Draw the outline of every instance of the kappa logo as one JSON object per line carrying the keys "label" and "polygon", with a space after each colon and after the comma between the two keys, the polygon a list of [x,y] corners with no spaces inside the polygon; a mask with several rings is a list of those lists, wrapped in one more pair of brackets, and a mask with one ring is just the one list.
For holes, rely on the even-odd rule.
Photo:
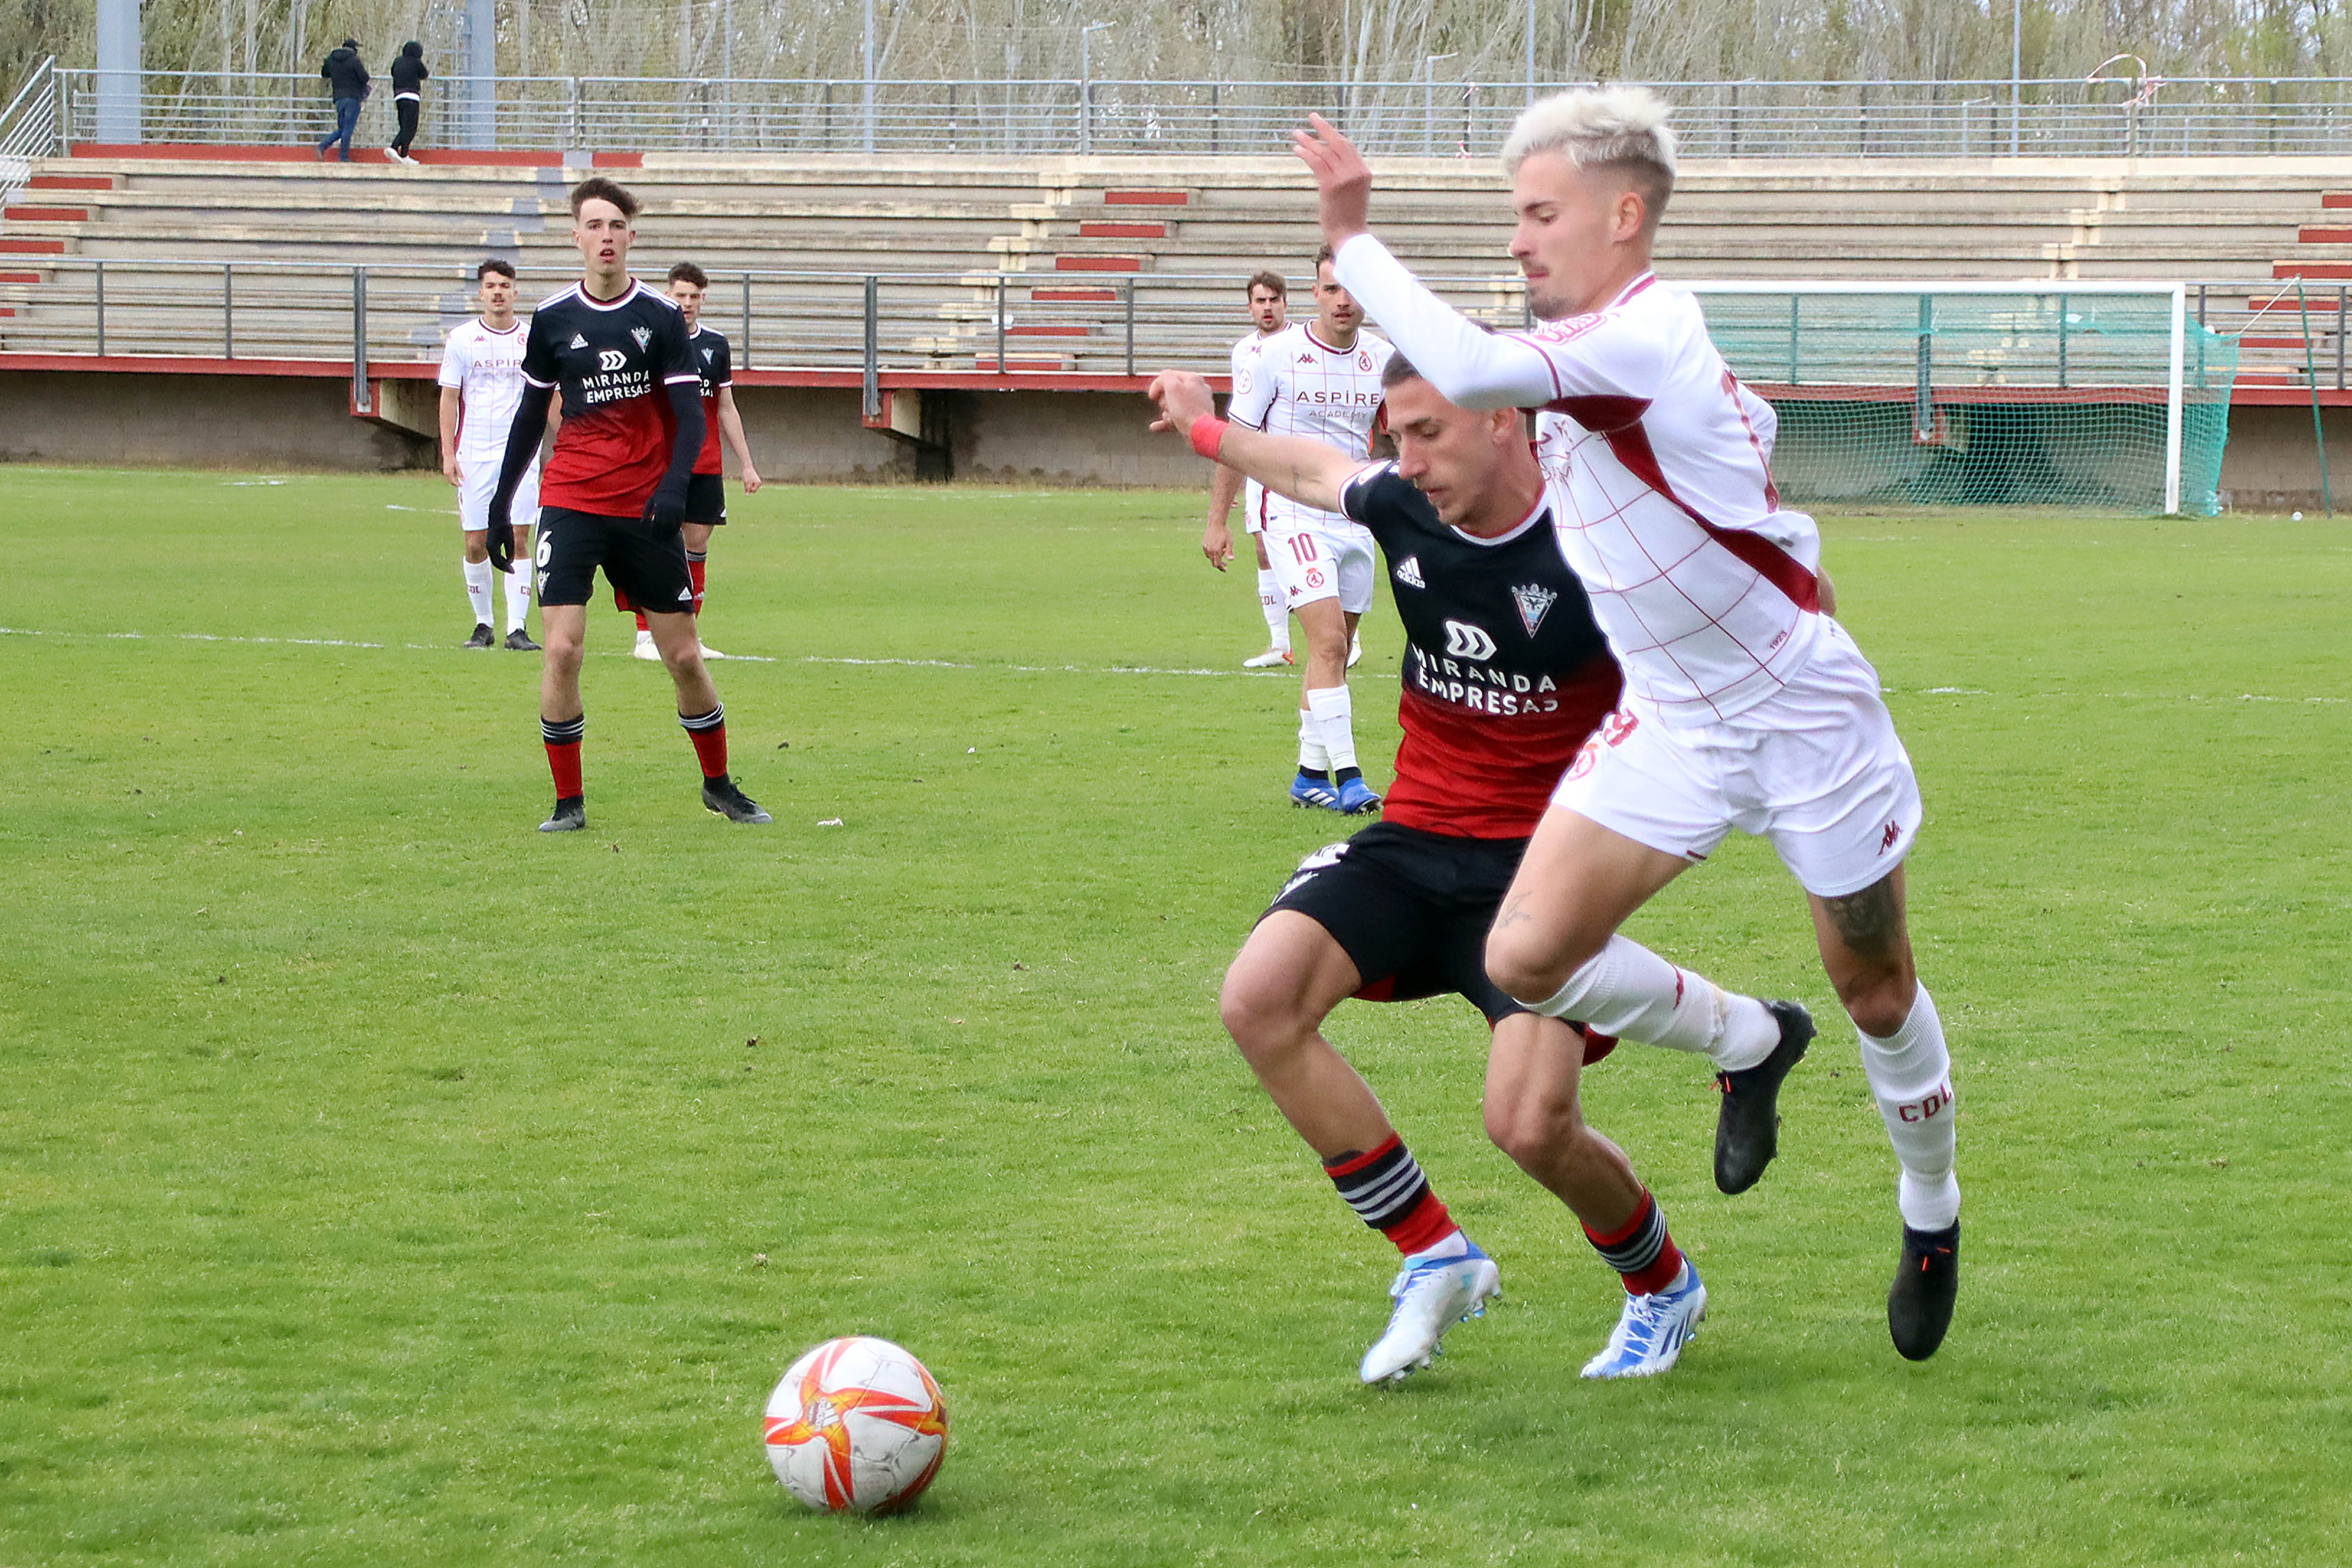
{"label": "kappa logo", "polygon": [[1556,592],[1536,584],[1515,585],[1511,591],[1526,631],[1531,638],[1536,636],[1541,622],[1559,596]]}
{"label": "kappa logo", "polygon": [[1445,653],[1450,657],[1481,661],[1492,658],[1497,650],[1497,643],[1486,630],[1473,624],[1449,619],[1444,623],[1446,635]]}
{"label": "kappa logo", "polygon": [[1889,822],[1884,829],[1879,853],[1883,855],[1894,847],[1900,837],[1900,825],[1896,822]]}
{"label": "kappa logo", "polygon": [[626,356],[625,351],[607,349],[599,351],[599,369],[604,372],[619,372],[626,366]]}
{"label": "kappa logo", "polygon": [[651,335],[649,328],[640,325],[631,329],[631,335],[641,349],[648,348]]}
{"label": "kappa logo", "polygon": [[1317,357],[1310,352],[1302,352],[1298,358],[1298,363],[1302,364],[1314,364]]}
{"label": "kappa logo", "polygon": [[1396,564],[1393,573],[1394,579],[1402,584],[1417,589],[1425,589],[1425,583],[1417,555],[1410,555]]}
{"label": "kappa logo", "polygon": [[582,349],[589,346],[583,335],[575,332],[567,347],[571,349]]}

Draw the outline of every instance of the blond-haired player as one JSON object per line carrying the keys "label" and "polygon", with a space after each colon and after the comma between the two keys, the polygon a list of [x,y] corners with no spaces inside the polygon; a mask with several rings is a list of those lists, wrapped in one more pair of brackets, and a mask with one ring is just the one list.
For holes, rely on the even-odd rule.
{"label": "blond-haired player", "polygon": [[1623,1037],[1706,1053],[1719,1068],[1718,1185],[1735,1192],[1759,1176],[1776,1142],[1770,1101],[1811,1031],[1675,965],[1617,932],[1626,919],[1735,828],[1767,837],[1807,893],[1822,963],[1859,1033],[1862,1060],[1900,1165],[1901,1260],[1888,1300],[1888,1330],[1901,1355],[1924,1360],[1942,1342],[1956,1300],[1959,1204],[1949,1054],[1934,1002],[1917,979],[1906,928],[1903,864],[1920,827],[1921,797],[1872,667],[1835,619],[1813,520],[1782,506],[1769,470],[1775,415],[1727,368],[1694,298],[1651,271],[1655,226],[1675,184],[1675,149],[1663,101],[1641,89],[1570,91],[1529,106],[1504,152],[1517,222],[1511,246],[1542,325],[1533,332],[1488,334],[1436,298],[1366,230],[1370,172],[1345,137],[1318,117],[1295,140],[1320,185],[1321,219],[1342,279],[1444,395],[1468,407],[1540,406],[1558,533],[1626,677],[1626,699],[1568,771],[1530,843],[1487,942],[1489,974],[1513,998]]}

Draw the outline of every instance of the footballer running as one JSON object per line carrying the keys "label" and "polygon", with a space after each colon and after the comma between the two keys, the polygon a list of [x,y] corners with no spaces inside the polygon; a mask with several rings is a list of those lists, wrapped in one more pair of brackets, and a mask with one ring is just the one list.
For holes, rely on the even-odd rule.
{"label": "footballer running", "polygon": [[[450,331],[438,371],[438,420],[443,474],[458,491],[463,558],[462,572],[474,627],[466,647],[486,649],[494,646],[493,570],[488,546],[488,519],[516,407],[523,393],[524,331],[515,313],[516,272],[512,263],[493,257],[477,266],[478,318]],[[536,450],[530,467],[519,480],[509,506],[519,551],[528,555],[538,512],[539,468]],[[539,651],[526,629],[531,586],[526,574],[509,573],[505,595],[508,649]]]}
{"label": "footballer running", "polygon": [[[1213,470],[1208,516],[1202,546],[1211,563],[1222,572],[1234,557],[1229,520],[1236,498],[1242,500],[1244,530],[1252,539],[1256,564],[1256,586],[1269,639],[1265,650],[1243,661],[1244,668],[1271,668],[1293,663],[1288,608],[1270,563],[1262,533],[1262,487],[1222,464]],[[1229,357],[1230,385],[1235,392],[1254,383],[1266,341],[1282,332],[1287,323],[1286,281],[1279,273],[1264,269],[1248,279],[1244,294],[1255,329],[1234,342]]]}
{"label": "footballer running", "polygon": [[[1447,401],[1400,354],[1386,359],[1382,380],[1396,461],[1371,465],[1310,439],[1262,435],[1213,417],[1205,382],[1171,372],[1153,383],[1161,428],[1188,433],[1197,450],[1299,504],[1348,516],[1378,540],[1408,639],[1398,715],[1403,732],[1384,820],[1306,858],[1228,969],[1220,1001],[1223,1021],[1271,1098],[1318,1157],[1343,1200],[1402,1254],[1391,1323],[1359,1368],[1365,1384],[1402,1378],[1428,1362],[1452,1323],[1478,1313],[1498,1287],[1498,1268],[1450,1215],[1370,1088],[1321,1035],[1322,1023],[1344,998],[1407,999],[1453,993],[1479,1007],[1492,1029],[1486,1098],[1486,1131],[1523,1170],[1566,1203],[1627,1291],[1618,1325],[1581,1373],[1591,1379],[1652,1375],[1672,1366],[1706,1312],[1706,1291],[1622,1151],[1580,1118],[1580,1071],[1615,1042],[1514,1001],[1487,978],[1484,955],[1488,928],[1560,773],[1620,700],[1621,674],[1552,536],[1551,497],[1517,408],[1472,413]],[[1811,1032],[1801,1008],[1773,1003],[1792,1031]]]}
{"label": "footballer running", "polygon": [[[1295,615],[1308,645],[1298,716],[1298,765],[1288,792],[1293,804],[1357,816],[1379,810],[1381,797],[1364,782],[1357,761],[1348,677],[1359,619],[1370,606],[1376,570],[1371,534],[1346,516],[1286,499],[1270,488],[1258,488],[1259,536],[1288,614]],[[1381,410],[1381,377],[1391,348],[1361,327],[1363,312],[1333,274],[1328,246],[1316,258],[1316,319],[1266,335],[1236,374],[1227,418],[1255,432],[1311,437],[1359,461],[1369,457]],[[1209,561],[1220,572],[1233,556],[1229,531],[1222,516],[1213,516],[1202,543]]]}
{"label": "footballer running", "polygon": [[616,593],[646,610],[649,630],[676,686],[679,722],[688,731],[701,767],[705,807],[735,822],[766,824],[772,820],[729,777],[723,709],[701,655],[691,612],[694,595],[680,535],[693,465],[705,434],[699,382],[683,317],[674,300],[631,278],[626,265],[639,205],[633,195],[609,179],[592,176],[572,190],[572,238],[584,262],[582,281],[539,304],[530,323],[522,364],[524,382],[488,521],[489,557],[499,571],[514,571],[510,508],[523,476],[536,458],[554,395],[562,389],[562,423],[542,480],[536,575],[546,647],[541,700],[541,730],[558,800],[541,832],[576,831],[586,825],[581,757],[585,719],[579,683],[587,604],[599,566]]}
{"label": "footballer running", "polygon": [[1625,675],[1626,697],[1570,766],[1532,837],[1486,946],[1489,974],[1503,991],[1546,1016],[1574,1017],[1622,1038],[1706,1050],[1722,1070],[1717,1179],[1761,1169],[1776,1133],[1761,1105],[1806,1048],[1762,1003],[1727,993],[1618,933],[1621,923],[1736,828],[1766,837],[1807,893],[1822,964],[1858,1032],[1863,1064],[1900,1167],[1901,1252],[1886,1310],[1890,1336],[1903,1357],[1927,1359],[1946,1337],[1956,1299],[1959,1206],[1950,1057],[1934,1000],[1918,981],[1906,924],[1904,863],[1921,826],[1920,792],[1871,665],[1837,621],[1813,519],[1782,507],[1769,472],[1775,411],[1735,378],[1711,341],[1696,300],[1651,270],[1655,228],[1674,186],[1676,149],[1663,100],[1643,89],[1570,90],[1528,107],[1504,149],[1517,222],[1511,246],[1541,325],[1532,331],[1488,334],[1433,295],[1367,230],[1370,171],[1348,140],[1318,116],[1294,140],[1319,183],[1321,220],[1341,279],[1444,395],[1470,408],[1537,406],[1558,539]]}
{"label": "footballer running", "polygon": [[[680,531],[694,596],[693,608],[698,631],[706,596],[708,550],[715,527],[727,523],[721,455],[721,438],[736,457],[746,494],[757,492],[763,482],[752,459],[733,394],[730,346],[723,335],[698,323],[709,284],[707,275],[695,263],[681,261],[668,269],[667,294],[683,314],[696,365],[706,429],[688,485],[687,512]],[[635,658],[659,660],[644,611],[638,609]],[[705,643],[700,651],[706,659],[726,657]]]}

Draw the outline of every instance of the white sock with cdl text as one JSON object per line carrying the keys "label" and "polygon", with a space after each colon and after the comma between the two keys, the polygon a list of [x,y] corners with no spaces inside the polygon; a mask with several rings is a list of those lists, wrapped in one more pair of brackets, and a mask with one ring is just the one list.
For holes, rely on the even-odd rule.
{"label": "white sock with cdl text", "polygon": [[480,562],[463,562],[463,572],[467,594],[476,625],[495,625],[495,615],[491,580],[495,574],[495,569],[488,560]]}
{"label": "white sock with cdl text", "polygon": [[1943,1230],[1957,1222],[1961,1194],[1956,1176],[1956,1102],[1950,1077],[1950,1059],[1937,1008],[1923,984],[1904,1024],[1894,1035],[1882,1038],[1858,1031],[1863,1064],[1902,1169],[1897,1203],[1906,1225],[1918,1230]]}
{"label": "white sock with cdl text", "polygon": [[1707,1056],[1719,1067],[1731,1071],[1753,1066],[1770,1053],[1779,1041],[1779,1025],[1758,999],[1725,990],[1695,973],[1678,967],[1623,935],[1612,935],[1601,952],[1579,969],[1553,996],[1528,1005],[1533,1011],[1550,1016],[1570,1018],[1622,1039]]}
{"label": "white sock with cdl text", "polygon": [[1268,629],[1270,648],[1286,651],[1290,649],[1289,616],[1277,576],[1269,567],[1257,570],[1257,587],[1262,609]]}

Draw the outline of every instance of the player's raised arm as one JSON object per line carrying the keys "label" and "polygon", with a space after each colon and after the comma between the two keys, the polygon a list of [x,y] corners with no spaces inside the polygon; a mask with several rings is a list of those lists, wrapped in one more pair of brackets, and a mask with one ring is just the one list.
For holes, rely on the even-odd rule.
{"label": "player's raised arm", "polygon": [[1340,510],[1339,490],[1364,463],[1310,437],[1271,436],[1215,417],[1213,396],[1206,380],[1194,374],[1171,371],[1156,376],[1149,391],[1160,414],[1151,428],[1187,436],[1200,454],[1255,480],[1283,497],[1325,511]]}
{"label": "player's raised arm", "polygon": [[1351,142],[1320,115],[1311,115],[1307,127],[1293,132],[1294,149],[1318,178],[1320,217],[1338,278],[1393,342],[1447,399],[1466,407],[1539,406],[1561,395],[1545,354],[1523,341],[1492,335],[1428,290],[1367,230],[1371,171]]}

